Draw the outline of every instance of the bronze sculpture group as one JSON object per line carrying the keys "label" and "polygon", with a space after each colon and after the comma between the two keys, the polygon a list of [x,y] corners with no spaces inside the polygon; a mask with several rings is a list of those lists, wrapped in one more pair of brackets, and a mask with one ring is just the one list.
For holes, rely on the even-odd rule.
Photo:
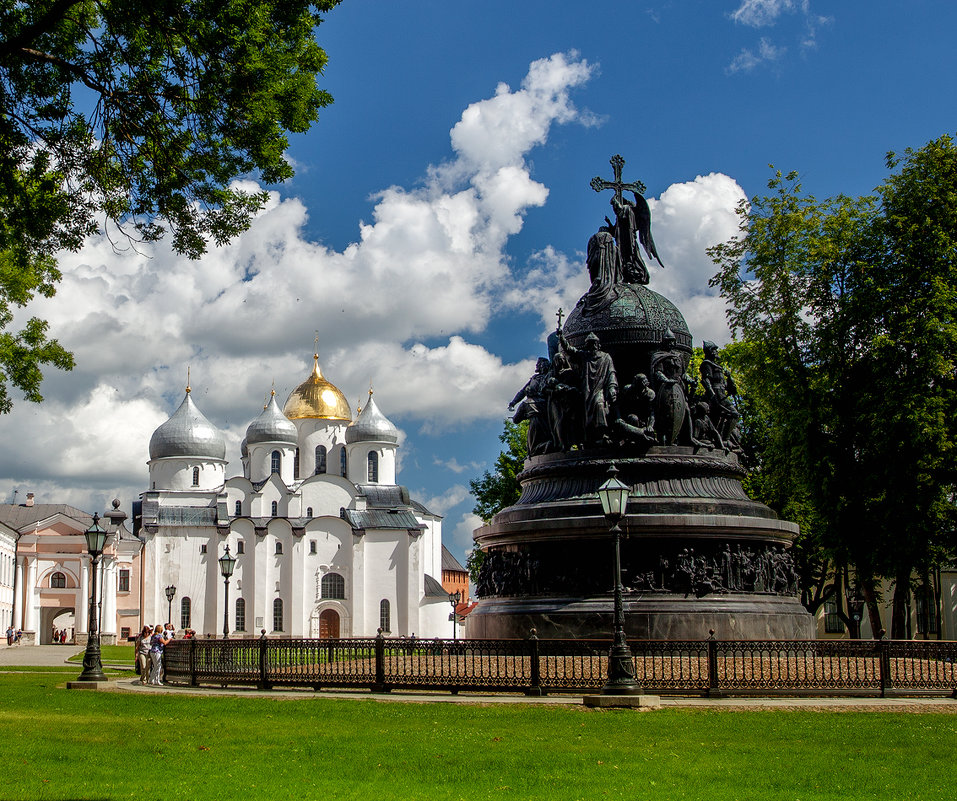
{"label": "bronze sculpture group", "polygon": [[[559,327],[549,338],[549,358],[538,358],[535,373],[510,402],[510,412],[519,404],[513,421],[529,421],[527,443],[530,456],[590,447],[673,445],[741,452],[737,423],[740,417],[732,400],[737,392],[731,375],[718,361],[718,348],[711,342],[704,342],[705,357],[700,368],[700,382],[687,374],[687,354],[677,348],[674,332],[665,328],[658,349],[651,355],[648,371],[636,373],[630,382],[621,387],[612,356],[602,349],[599,335],[590,331],[580,349],[569,343],[561,327],[562,309],[558,310]],[[649,257],[661,262],[651,234],[651,214],[640,183],[621,182],[622,159],[614,157],[615,181],[593,180],[594,189],[615,189],[611,204],[617,217],[614,223],[609,220],[588,242],[586,264],[592,284],[578,304],[586,314],[597,314],[614,302],[625,284],[648,284],[648,271],[638,252],[641,244]],[[622,188],[632,189],[635,203],[622,198]]]}

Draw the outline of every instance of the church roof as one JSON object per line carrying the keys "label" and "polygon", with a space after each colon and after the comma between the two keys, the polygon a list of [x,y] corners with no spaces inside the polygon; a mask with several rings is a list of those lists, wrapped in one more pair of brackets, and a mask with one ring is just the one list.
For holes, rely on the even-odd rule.
{"label": "church roof", "polygon": [[314,367],[311,375],[289,394],[282,411],[289,420],[304,419],[327,419],[351,421],[352,417],[348,402],[342,392],[322,376],[318,361],[318,352],[314,356]]}
{"label": "church roof", "polygon": [[442,571],[467,572],[445,545],[443,543],[442,550]]}
{"label": "church roof", "polygon": [[418,521],[410,510],[397,508],[389,509],[372,508],[361,511],[342,509],[342,517],[356,530],[384,529],[391,530],[406,530],[417,534],[427,527]]}
{"label": "church roof", "polygon": [[425,597],[438,598],[442,598],[448,600],[449,593],[443,587],[440,582],[428,574],[424,574],[424,591]]}
{"label": "church roof", "polygon": [[367,505],[371,507],[385,507],[408,506],[413,505],[406,487],[399,485],[369,484],[357,484],[357,489],[366,499]]}
{"label": "church roof", "polygon": [[367,404],[361,411],[354,422],[346,430],[345,437],[348,444],[365,441],[397,443],[398,439],[398,429],[378,408],[372,396],[372,391],[370,390]]}
{"label": "church roof", "polygon": [[261,414],[248,426],[244,442],[247,446],[253,444],[279,442],[293,444],[298,443],[298,431],[294,423],[283,414],[277,406],[274,390],[269,401]]}
{"label": "church roof", "polygon": [[188,457],[209,458],[221,460],[225,459],[225,442],[222,432],[210,423],[192,401],[188,386],[186,394],[180,406],[169,419],[155,430],[151,438],[149,448],[150,458],[155,459],[167,457]]}

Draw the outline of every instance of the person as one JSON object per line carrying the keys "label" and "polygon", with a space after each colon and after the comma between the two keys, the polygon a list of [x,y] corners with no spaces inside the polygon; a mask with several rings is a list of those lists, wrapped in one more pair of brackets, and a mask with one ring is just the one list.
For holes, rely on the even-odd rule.
{"label": "person", "polygon": [[548,423],[546,391],[546,385],[551,364],[547,358],[538,358],[536,365],[536,371],[523,388],[517,393],[508,406],[509,411],[514,411],[516,404],[522,402],[513,419],[516,424],[528,419],[529,423],[527,435],[527,451],[529,456],[542,454],[551,449],[551,431]]}
{"label": "person", "polygon": [[21,641],[22,635],[22,631],[21,629],[17,629],[15,635],[15,639],[14,641],[16,645],[19,645]]}
{"label": "person", "polygon": [[163,625],[157,624],[150,639],[150,651],[149,649],[151,663],[148,683],[155,686],[162,686],[162,668],[163,650],[170,640],[166,635]]}
{"label": "person", "polygon": [[612,357],[601,349],[599,337],[593,332],[589,333],[585,339],[584,348],[580,349],[571,346],[561,331],[560,340],[563,350],[577,369],[584,408],[584,417],[586,437],[591,444],[605,444],[609,442],[608,432],[613,416],[613,410],[618,397],[618,383]]}
{"label": "person", "polygon": [[136,640],[135,647],[136,658],[140,676],[140,684],[144,685],[147,684],[149,676],[150,654],[150,640],[152,631],[149,625],[145,625]]}
{"label": "person", "polygon": [[7,645],[10,646],[13,644],[14,634],[14,630],[11,624],[6,631]]}

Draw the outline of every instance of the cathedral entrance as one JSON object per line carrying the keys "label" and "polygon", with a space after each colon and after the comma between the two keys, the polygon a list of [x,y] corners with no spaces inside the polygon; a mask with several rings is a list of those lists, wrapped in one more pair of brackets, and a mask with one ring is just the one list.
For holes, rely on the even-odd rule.
{"label": "cathedral entrance", "polygon": [[319,621],[319,636],[321,639],[340,638],[340,616],[335,610],[327,609],[320,614]]}

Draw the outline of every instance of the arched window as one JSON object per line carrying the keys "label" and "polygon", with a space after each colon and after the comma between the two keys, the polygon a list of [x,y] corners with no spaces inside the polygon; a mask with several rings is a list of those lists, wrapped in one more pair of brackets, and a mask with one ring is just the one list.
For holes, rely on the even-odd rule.
{"label": "arched window", "polygon": [[276,450],[271,453],[271,473],[276,474],[281,473],[281,455],[280,451]]}
{"label": "arched window", "polygon": [[294,479],[298,480],[300,473],[300,453],[298,447],[295,452],[294,461]]}
{"label": "arched window", "polygon": [[347,454],[344,446],[340,451],[340,473],[342,477],[347,478],[348,476],[347,458]]}
{"label": "arched window", "polygon": [[241,516],[242,512],[242,503],[240,499],[235,502],[235,516]]}
{"label": "arched window", "polygon": [[306,513],[306,517],[311,519],[314,515],[313,514],[313,507],[307,507]]}
{"label": "arched window", "polygon": [[278,501],[272,501],[271,506],[271,515],[274,517],[278,516]]}
{"label": "arched window", "polygon": [[273,605],[273,631],[283,631],[283,602],[281,598],[275,598]]}
{"label": "arched window", "polygon": [[380,627],[384,633],[390,633],[391,629],[390,622],[390,603],[388,599],[383,599],[380,603]]}
{"label": "arched window", "polygon": [[327,448],[323,445],[317,445],[315,451],[315,474],[324,474],[327,470]]}
{"label": "arched window", "polygon": [[377,452],[373,451],[368,454],[368,483],[378,483],[378,456]]}
{"label": "arched window", "polygon": [[66,577],[64,573],[58,571],[53,573],[50,578],[50,588],[66,588]]}
{"label": "arched window", "polygon": [[196,487],[199,486],[199,478],[200,472],[199,467],[194,467],[192,473],[192,486]]}
{"label": "arched window", "polygon": [[237,598],[235,605],[235,630],[238,632],[242,632],[246,631],[245,618],[246,607],[244,598]]}
{"label": "arched window", "polygon": [[329,573],[324,575],[321,581],[321,597],[324,599],[345,599],[345,586],[343,577],[335,573]]}
{"label": "arched window", "polygon": [[283,555],[283,545],[281,541],[277,540],[275,544],[275,555]]}
{"label": "arched window", "polygon": [[181,628],[186,629],[191,627],[191,600],[188,596],[181,599]]}

